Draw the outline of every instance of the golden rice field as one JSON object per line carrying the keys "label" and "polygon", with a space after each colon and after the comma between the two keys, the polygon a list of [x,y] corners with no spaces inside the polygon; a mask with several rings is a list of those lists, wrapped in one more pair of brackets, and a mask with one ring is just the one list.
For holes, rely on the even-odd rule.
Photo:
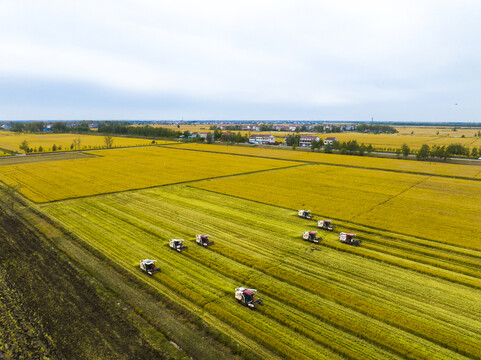
{"label": "golden rice field", "polygon": [[453,136],[461,137],[463,134],[466,137],[474,137],[481,129],[481,128],[471,128],[473,127],[465,128],[457,126],[455,132],[453,126],[449,127],[444,127],[414,126],[393,126],[398,130],[399,134],[404,135],[411,135],[412,132],[414,136],[448,136],[455,137]]}
{"label": "golden rice field", "polygon": [[[0,181],[17,187],[21,194],[36,203],[35,208],[77,239],[84,247],[149,292],[167,297],[233,341],[230,347],[249,349],[263,359],[481,359],[481,241],[479,235],[481,220],[481,167],[474,166],[356,157],[264,148],[188,144],[78,152],[76,156],[59,158],[54,153],[42,161],[28,162],[0,162]],[[296,209],[311,209],[318,218],[332,218],[337,227],[332,233],[319,231],[324,240],[318,246],[301,240],[302,231],[316,230],[315,222],[298,218]],[[239,286],[255,287],[265,304],[252,311],[236,303],[233,289]],[[138,261],[145,258],[155,258],[163,271],[149,278],[138,269]],[[363,242],[358,248],[338,242],[339,231],[355,232]],[[168,248],[169,238],[184,238],[189,248],[181,254]],[[215,244],[206,249],[195,244],[195,234],[210,234]]]}
{"label": "golden rice field", "polygon": [[346,168],[326,165],[314,165],[276,171],[265,174],[255,174],[208,181],[192,185],[200,188],[293,209],[309,209],[318,214],[325,216],[438,241],[474,248],[481,249],[479,238],[479,224],[481,224],[481,182],[474,181],[406,174],[374,170]]}
{"label": "golden rice field", "polygon": [[293,166],[293,163],[280,160],[262,159],[253,162],[250,158],[231,155],[204,153],[193,153],[169,147],[139,147],[141,148],[116,149],[96,151],[91,153],[94,157],[82,158],[62,161],[34,162],[0,166],[0,180],[6,184],[19,186],[19,191],[30,200],[37,202],[46,202],[74,197],[78,197],[150,187],[227,175]]}
{"label": "golden rice field", "polygon": [[[105,148],[105,141],[104,136],[94,135],[72,134],[36,134],[22,133],[0,132],[0,147],[8,150],[20,152],[19,145],[25,140],[27,140],[29,147],[38,149],[41,145],[45,152],[51,151],[54,144],[58,147],[59,145],[62,147],[62,151],[71,151],[70,147],[75,139],[80,138],[80,149],[84,150],[100,148]],[[113,147],[123,147],[134,146],[151,145],[153,140],[135,138],[113,137]],[[166,141],[156,140],[157,144],[173,143],[170,141]]]}
{"label": "golden rice field", "polygon": [[[297,218],[295,211],[203,190],[184,185],[166,187],[44,204],[40,210],[72,232],[87,245],[104,256],[115,267],[124,269],[140,280],[148,280],[149,288],[171,298],[202,317],[206,323],[233,338],[241,345],[252,349],[259,358],[292,359],[462,359],[481,357],[481,270],[481,252],[454,248],[408,236],[398,238],[373,231],[357,231],[365,242],[358,248],[340,244],[335,233],[323,233],[324,241],[316,247],[300,239],[302,231],[315,229],[314,223]],[[265,304],[252,311],[237,304],[233,297],[234,288],[241,285],[257,288]],[[138,259],[146,257],[158,259],[162,272],[148,279],[138,269]],[[404,180],[390,181],[394,188],[384,187],[377,192],[393,195],[415,181],[415,174]],[[168,238],[185,238],[189,249],[180,254],[168,248]],[[209,233],[216,243],[207,249],[195,245],[194,238],[197,233]],[[356,185],[366,190],[370,187],[357,180]],[[278,197],[285,190],[280,183]]]}
{"label": "golden rice field", "polygon": [[322,153],[309,151],[292,151],[289,149],[280,149],[269,147],[236,146],[222,145],[198,144],[177,144],[176,148],[233,154],[290,160],[294,160],[304,162],[360,167],[389,170],[412,173],[428,174],[481,179],[481,166],[464,165],[434,162],[421,162],[413,160],[389,159],[385,158],[365,157]]}

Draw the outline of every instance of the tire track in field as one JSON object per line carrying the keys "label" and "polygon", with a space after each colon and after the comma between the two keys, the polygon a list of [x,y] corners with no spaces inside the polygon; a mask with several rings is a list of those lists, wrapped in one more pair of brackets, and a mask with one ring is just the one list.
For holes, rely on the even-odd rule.
{"label": "tire track in field", "polygon": [[430,179],[433,176],[427,176],[427,177],[403,190],[397,194],[385,200],[378,204],[377,204],[367,211],[359,213],[351,218],[350,217],[348,221],[352,221],[357,218],[368,214],[374,210],[378,207],[382,206],[400,196],[415,187]]}

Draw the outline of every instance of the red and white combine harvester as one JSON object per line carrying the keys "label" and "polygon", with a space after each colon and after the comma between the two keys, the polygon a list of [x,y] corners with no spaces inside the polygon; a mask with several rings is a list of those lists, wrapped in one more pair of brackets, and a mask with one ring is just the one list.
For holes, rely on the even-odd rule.
{"label": "red and white combine harvester", "polygon": [[308,241],[312,243],[318,243],[323,240],[322,239],[321,237],[317,237],[317,232],[315,231],[305,231],[302,236],[304,240]]}
{"label": "red and white combine harvester", "polygon": [[199,245],[206,247],[210,245],[214,244],[214,241],[210,240],[210,235],[196,235],[196,243]]}
{"label": "red and white combine harvester", "polygon": [[155,266],[155,264],[156,260],[155,260],[143,259],[145,260],[140,260],[140,269],[147,274],[151,276],[152,276],[154,272],[159,272],[162,270],[161,269]]}
{"label": "red and white combine harvester", "polygon": [[298,210],[298,216],[305,219],[311,219],[313,218],[313,214],[312,216],[310,210]]}
{"label": "red and white combine harvester", "polygon": [[254,295],[258,294],[256,289],[249,289],[242,287],[238,287],[240,288],[235,288],[235,298],[239,303],[252,309],[258,304],[258,305],[262,305],[263,303],[261,299],[254,299]]}
{"label": "red and white combine harvester", "polygon": [[181,252],[186,249],[187,249],[187,246],[184,245],[184,240],[182,239],[170,239],[169,244],[170,248],[179,252]]}
{"label": "red and white combine harvester", "polygon": [[325,230],[332,231],[335,227],[336,226],[332,225],[332,221],[330,220],[319,220],[317,224],[318,228]]}
{"label": "red and white combine harvester", "polygon": [[339,238],[340,242],[351,245],[358,246],[362,243],[362,240],[355,239],[356,235],[356,234],[341,232],[339,236]]}

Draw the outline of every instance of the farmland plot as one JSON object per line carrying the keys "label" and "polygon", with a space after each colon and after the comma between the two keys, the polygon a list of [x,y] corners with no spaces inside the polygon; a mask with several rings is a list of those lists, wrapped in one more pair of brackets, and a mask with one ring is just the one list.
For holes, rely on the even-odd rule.
{"label": "farmland plot", "polygon": [[227,155],[188,152],[171,148],[147,147],[149,148],[116,149],[91,152],[95,157],[74,159],[69,161],[55,161],[26,163],[1,166],[0,171],[0,180],[7,184],[18,186],[21,193],[32,201],[43,202],[129,190],[208,178],[292,166],[296,164],[279,160],[263,159],[253,162],[250,158]]}
{"label": "farmland plot", "polygon": [[176,144],[174,148],[180,148],[201,151],[215,152],[260,157],[272,158],[305,162],[357,167],[364,168],[390,170],[399,172],[403,172],[419,174],[436,175],[451,177],[470,178],[481,178],[481,166],[476,166],[434,162],[423,162],[412,160],[390,159],[385,158],[365,157],[323,153],[307,151],[292,151],[289,149],[283,149],[255,147],[201,144]]}
{"label": "farmland plot", "polygon": [[[78,236],[84,242],[139,278],[145,277],[138,269],[138,259],[148,257],[157,258],[162,271],[149,281],[149,286],[175,299],[202,315],[207,322],[242,340],[243,344],[256,349],[267,357],[275,353],[280,358],[302,359],[313,358],[420,358],[429,359],[481,357],[481,304],[478,300],[481,293],[481,254],[456,252],[435,243],[429,250],[416,243],[417,239],[406,236],[398,240],[380,234],[360,232],[360,236],[372,236],[372,245],[355,248],[340,244],[333,233],[323,234],[324,240],[318,248],[301,240],[301,231],[314,229],[314,223],[299,219],[293,211],[190,187],[177,185],[168,187],[64,201],[42,205],[41,210]],[[379,203],[419,182],[419,176],[411,175],[384,183],[375,191],[368,191],[368,182],[354,179],[348,186],[368,193],[362,200],[370,201],[370,206]],[[233,298],[233,288],[242,285],[256,288],[266,304],[252,312],[236,304]],[[171,237],[186,238],[190,249],[181,254],[171,251],[166,244]],[[195,246],[195,233],[210,233],[216,243],[208,249]],[[323,172],[336,172],[331,169],[315,170],[307,168],[292,169],[298,179],[303,177],[302,169],[323,179]],[[286,195],[281,178],[271,177],[271,183],[279,184],[277,196]],[[424,264],[402,256],[406,253],[414,257],[426,256],[432,263]],[[262,191],[255,200],[269,199],[270,193]],[[450,281],[459,277],[467,280],[466,284]],[[454,262],[456,267],[448,270],[444,264]],[[332,188],[341,175],[327,185]],[[335,210],[342,214],[342,207]]]}
{"label": "farmland plot", "polygon": [[[85,150],[105,147],[105,143],[104,136],[79,134],[38,134],[22,133],[0,132],[0,148],[2,148],[13,151],[19,151],[19,145],[25,140],[27,140],[29,147],[38,149],[42,146],[44,152],[52,150],[53,145],[61,146],[62,151],[69,151],[72,144],[76,139],[80,139],[80,150]],[[119,137],[113,137],[113,146],[116,147],[139,146],[151,145],[153,140],[146,139]],[[156,143],[160,144],[173,143],[170,141],[157,140]]]}
{"label": "farmland plot", "polygon": [[194,185],[200,188],[294,209],[308,208],[318,214],[369,226],[386,229],[433,240],[480,250],[479,231],[481,204],[481,183],[473,181],[403,174],[372,170],[350,169],[320,165],[274,171],[268,175],[258,174],[202,182]]}

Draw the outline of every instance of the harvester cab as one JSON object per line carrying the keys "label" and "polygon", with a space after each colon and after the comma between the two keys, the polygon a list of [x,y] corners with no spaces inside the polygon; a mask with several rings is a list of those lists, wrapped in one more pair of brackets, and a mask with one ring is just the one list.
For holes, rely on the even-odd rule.
{"label": "harvester cab", "polygon": [[303,239],[310,242],[314,243],[318,243],[323,240],[322,239],[321,237],[317,237],[317,232],[313,231],[306,231],[304,232],[303,233]]}
{"label": "harvester cab", "polygon": [[336,226],[332,225],[332,221],[330,220],[319,220],[318,223],[318,228],[325,230],[332,231],[335,227]]}
{"label": "harvester cab", "polygon": [[215,242],[210,240],[210,235],[196,235],[196,243],[199,245],[206,247],[213,244]]}
{"label": "harvester cab", "polygon": [[302,218],[308,219],[312,219],[313,215],[312,217],[310,210],[298,210],[298,216]]}
{"label": "harvester cab", "polygon": [[140,269],[144,272],[151,276],[152,276],[154,272],[159,272],[162,270],[161,269],[155,266],[155,264],[156,260],[155,260],[143,259],[145,260],[140,260]]}
{"label": "harvester cab", "polygon": [[235,289],[235,297],[237,301],[245,306],[250,307],[248,308],[253,309],[257,304],[262,305],[263,303],[264,302],[260,299],[255,299],[254,297],[257,293],[257,289],[249,289],[242,287]]}
{"label": "harvester cab", "polygon": [[339,238],[340,242],[351,245],[358,246],[361,242],[362,244],[362,240],[355,239],[356,235],[356,234],[341,232],[339,236]]}
{"label": "harvester cab", "polygon": [[187,249],[187,246],[184,245],[184,240],[182,239],[170,239],[169,244],[169,245],[172,249],[177,251],[180,252],[183,250]]}

